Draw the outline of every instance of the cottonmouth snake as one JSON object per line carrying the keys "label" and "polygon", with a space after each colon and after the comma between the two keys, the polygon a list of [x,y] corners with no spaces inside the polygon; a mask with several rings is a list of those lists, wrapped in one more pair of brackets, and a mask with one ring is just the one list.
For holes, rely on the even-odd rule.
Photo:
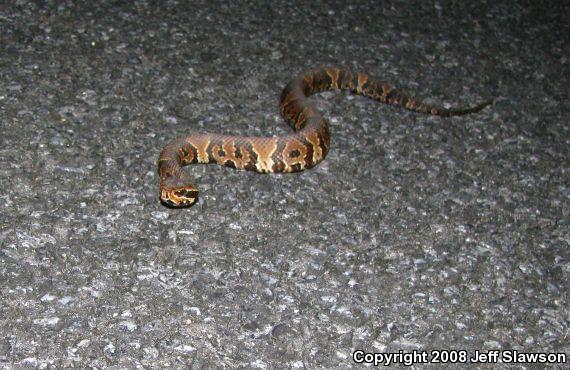
{"label": "cottonmouth snake", "polygon": [[198,190],[190,183],[190,177],[181,167],[198,163],[214,163],[242,170],[248,170],[263,173],[287,173],[303,171],[316,165],[324,159],[329,149],[329,133],[328,122],[308,99],[311,94],[338,89],[345,90],[377,100],[383,103],[400,106],[412,111],[441,116],[449,116],[462,115],[479,111],[492,102],[488,101],[472,107],[461,109],[448,109],[427,105],[363,73],[354,72],[346,68],[321,68],[300,75],[287,84],[281,95],[280,104],[280,111],[294,131],[289,135],[274,137],[255,137],[222,135],[211,133],[202,133],[176,138],[164,147],[158,160],[158,166],[160,177],[160,198],[163,204],[170,207],[190,207],[198,200]]}

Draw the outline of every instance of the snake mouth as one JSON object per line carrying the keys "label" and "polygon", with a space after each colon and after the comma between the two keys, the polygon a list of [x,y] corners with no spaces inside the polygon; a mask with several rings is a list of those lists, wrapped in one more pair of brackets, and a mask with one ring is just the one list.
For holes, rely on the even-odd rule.
{"label": "snake mouth", "polygon": [[165,199],[161,198],[161,203],[165,206],[169,208],[188,208],[192,206],[196,203],[197,199],[197,198],[176,202],[169,199]]}

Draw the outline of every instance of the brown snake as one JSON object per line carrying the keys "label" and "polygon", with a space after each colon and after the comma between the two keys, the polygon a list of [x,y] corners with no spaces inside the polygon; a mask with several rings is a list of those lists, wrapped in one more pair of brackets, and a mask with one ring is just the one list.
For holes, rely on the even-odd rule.
{"label": "brown snake", "polygon": [[158,159],[158,166],[160,177],[160,198],[163,204],[170,207],[190,207],[198,200],[198,189],[191,184],[189,175],[183,170],[183,166],[199,163],[214,163],[242,170],[248,170],[260,173],[287,173],[303,171],[316,165],[324,159],[328,151],[330,142],[328,122],[308,98],[312,94],[335,89],[345,90],[377,100],[383,103],[400,106],[412,111],[441,116],[463,115],[479,111],[492,102],[487,101],[473,107],[461,109],[448,109],[427,105],[363,73],[354,72],[347,68],[330,68],[317,69],[298,76],[286,85],[281,95],[280,104],[280,111],[294,131],[290,134],[276,137],[263,137],[233,136],[210,133],[200,133],[176,138],[165,146]]}

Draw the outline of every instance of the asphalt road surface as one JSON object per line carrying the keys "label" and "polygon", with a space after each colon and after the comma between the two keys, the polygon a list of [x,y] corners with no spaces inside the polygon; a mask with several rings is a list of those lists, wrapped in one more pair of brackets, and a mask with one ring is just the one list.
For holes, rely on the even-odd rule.
{"label": "asphalt road surface", "polygon": [[[94,367],[99,368],[356,368],[367,362],[425,365],[436,361],[516,364],[525,368],[538,361],[565,368],[569,349],[569,98],[569,4],[562,1],[506,2],[489,1],[291,2],[215,2],[209,1],[12,2],[0,6],[0,368]],[[289,131],[278,112],[278,98],[284,85],[298,73],[322,65],[346,66],[367,72],[430,103],[447,107],[472,105],[490,98],[495,102],[480,113],[462,117],[440,118],[417,114],[346,93],[328,92],[311,98],[331,123],[331,150],[323,164],[297,175],[262,175],[209,165],[189,168],[203,194],[195,207],[179,210],[167,209],[159,203],[156,161],[161,148],[175,136],[201,131],[247,135],[282,135]]]}

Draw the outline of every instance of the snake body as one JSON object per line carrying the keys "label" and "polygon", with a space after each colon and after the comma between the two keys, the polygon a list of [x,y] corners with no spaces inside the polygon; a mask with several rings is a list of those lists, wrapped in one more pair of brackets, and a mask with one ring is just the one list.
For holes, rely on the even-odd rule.
{"label": "snake body", "polygon": [[441,116],[463,115],[479,111],[492,102],[488,101],[469,108],[459,109],[447,109],[425,104],[363,73],[353,71],[347,68],[318,68],[298,76],[288,83],[282,92],[280,102],[280,112],[295,132],[283,136],[269,137],[233,136],[210,133],[199,133],[177,138],[168,143],[161,152],[158,161],[160,180],[160,199],[164,205],[175,208],[192,206],[198,200],[198,189],[191,184],[190,177],[182,167],[187,165],[201,163],[215,163],[236,169],[254,171],[261,173],[289,173],[302,171],[318,164],[324,159],[329,149],[329,126],[327,121],[308,98],[312,94],[330,90],[345,90],[377,100],[383,103],[399,106],[417,112]]}

